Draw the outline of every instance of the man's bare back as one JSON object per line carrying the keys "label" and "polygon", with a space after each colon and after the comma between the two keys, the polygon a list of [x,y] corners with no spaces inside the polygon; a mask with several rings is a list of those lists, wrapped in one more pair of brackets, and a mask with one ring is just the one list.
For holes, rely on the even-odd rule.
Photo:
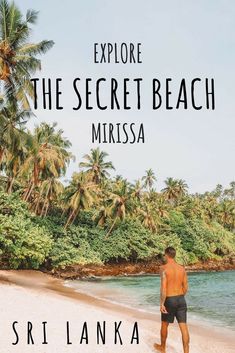
{"label": "man's bare back", "polygon": [[186,273],[184,267],[180,265],[175,262],[171,262],[161,267],[161,271],[164,271],[166,278],[166,297],[176,296],[181,295],[185,295],[187,291],[188,286],[187,283],[187,278]]}

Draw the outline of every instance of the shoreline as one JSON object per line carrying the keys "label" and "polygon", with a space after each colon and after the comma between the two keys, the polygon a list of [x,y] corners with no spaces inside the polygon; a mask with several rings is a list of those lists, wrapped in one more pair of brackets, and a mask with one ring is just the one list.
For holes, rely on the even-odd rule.
{"label": "shoreline", "polygon": [[[223,327],[220,322],[206,319],[197,314],[188,314],[188,320],[193,326],[197,327],[199,322],[203,327],[208,329],[213,328],[216,330],[222,330],[226,334],[230,335],[235,333],[235,328],[229,327]],[[106,296],[104,300],[112,305],[117,305],[121,307],[126,309],[135,310],[142,313],[156,316],[158,321],[160,321],[160,316],[156,312],[158,313],[158,309],[149,309],[143,308],[137,305],[132,305],[121,302],[121,303],[114,299],[114,295],[111,299]],[[77,292],[82,294],[86,294],[83,288],[77,288],[73,286],[73,280],[65,280],[64,285],[69,288],[73,288]],[[102,296],[96,293],[92,289],[92,294],[88,294],[97,300],[102,300]],[[81,279],[81,281],[85,283],[89,283],[94,282],[87,279]],[[139,275],[131,275],[134,277]],[[111,290],[113,294],[115,294],[113,290]],[[99,282],[94,281],[98,284]],[[149,276],[154,276],[150,274]],[[68,281],[70,283],[65,283]],[[129,277],[131,276],[126,276]]]}
{"label": "shoreline", "polygon": [[[158,261],[150,261],[152,262],[127,263],[114,264],[96,265],[78,265],[68,266],[63,269],[58,268],[58,269],[49,270],[45,269],[44,272],[57,278],[66,279],[77,279],[97,277],[112,276],[124,276],[147,275],[155,275],[160,273],[160,269],[161,263]],[[221,260],[212,260],[205,262],[199,262],[195,264],[191,265],[186,265],[185,268],[187,272],[195,273],[202,272],[214,272],[235,270],[235,258],[232,257]]]}
{"label": "shoreline", "polygon": [[[0,271],[0,278],[1,294],[7,288],[9,293],[18,287],[18,296],[17,300],[21,298],[20,291],[23,290],[28,295],[36,295],[38,300],[42,297],[47,302],[51,300],[55,301],[59,300],[58,310],[64,311],[63,306],[67,305],[71,306],[73,305],[78,306],[85,317],[92,318],[94,311],[97,311],[96,316],[101,322],[108,314],[110,320],[110,314],[114,321],[119,319],[125,322],[129,325],[133,320],[139,322],[143,333],[145,347],[145,352],[153,352],[152,347],[153,343],[159,341],[160,313],[151,313],[128,307],[83,293],[65,285],[63,280],[53,277],[38,271],[33,271],[21,270],[19,271]],[[205,325],[201,322],[192,319],[189,325],[191,336],[192,353],[211,353],[223,351],[225,353],[232,353],[235,348],[234,332],[226,329],[217,328],[213,326]],[[170,327],[169,342],[169,353],[181,352],[181,340],[176,323]],[[125,348],[125,350],[132,352],[132,348]],[[138,348],[134,348],[133,352],[137,352]],[[2,298],[0,306],[4,303]],[[210,343],[212,348],[207,348]],[[30,313],[33,308],[29,308]],[[64,317],[68,318],[67,313]],[[31,320],[30,314],[27,314]],[[120,349],[117,347],[117,353]],[[146,351],[147,345],[149,349]]]}

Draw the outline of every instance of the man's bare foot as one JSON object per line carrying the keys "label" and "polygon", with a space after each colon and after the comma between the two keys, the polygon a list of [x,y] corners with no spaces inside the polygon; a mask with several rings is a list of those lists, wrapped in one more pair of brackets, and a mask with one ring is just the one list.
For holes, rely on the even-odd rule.
{"label": "man's bare foot", "polygon": [[162,353],[166,353],[165,347],[163,347],[160,345],[156,343],[154,344],[154,348],[158,351]]}

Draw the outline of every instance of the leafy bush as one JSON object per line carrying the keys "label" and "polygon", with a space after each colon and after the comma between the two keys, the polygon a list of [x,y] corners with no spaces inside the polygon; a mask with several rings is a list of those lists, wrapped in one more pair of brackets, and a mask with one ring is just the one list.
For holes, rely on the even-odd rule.
{"label": "leafy bush", "polygon": [[177,234],[181,241],[182,247],[190,256],[191,260],[188,260],[195,262],[198,260],[205,260],[218,258],[218,255],[223,256],[235,252],[235,239],[234,235],[230,232],[226,230],[220,225],[216,223],[213,223],[209,225],[201,220],[195,219],[187,219],[181,214],[172,211],[169,223],[172,230]]}
{"label": "leafy bush", "polygon": [[218,223],[214,223],[213,222],[211,231],[213,240],[210,243],[211,251],[216,254],[220,256],[223,256],[235,253],[235,235],[228,231],[219,224]]}
{"label": "leafy bush", "polygon": [[22,215],[26,217],[30,217],[30,214],[28,210],[28,205],[24,202],[22,202],[18,194],[18,193],[7,194],[3,192],[0,192],[0,214],[8,216],[9,215],[15,216],[16,215]]}
{"label": "leafy bush", "polygon": [[28,210],[26,203],[22,202],[16,193],[9,195],[4,193],[0,193],[0,262],[4,267],[17,269],[18,268],[29,268],[38,269],[40,265],[44,263],[48,255],[52,245],[52,239],[50,233],[47,228],[36,225],[32,220],[31,214]]}
{"label": "leafy bush", "polygon": [[0,215],[0,262],[10,268],[29,268],[38,269],[40,265],[44,263],[48,255],[52,245],[52,240],[46,229],[37,227],[34,226],[30,219],[26,219],[23,215],[12,216]]}
{"label": "leafy bush", "polygon": [[57,239],[54,243],[54,245],[50,253],[49,258],[51,262],[52,267],[56,267],[65,268],[66,266],[73,265],[97,264],[101,264],[102,262],[99,256],[96,252],[92,250],[89,244],[86,240],[79,236],[78,232],[75,237],[74,232],[71,237],[65,236],[67,237]]}
{"label": "leafy bush", "polygon": [[131,220],[127,220],[120,223],[110,236],[106,238],[107,231],[101,230],[94,237],[94,231],[89,230],[88,232],[89,240],[95,250],[100,252],[101,259],[105,262],[109,262],[130,261],[135,262],[139,260],[146,260],[150,258],[153,254],[153,248],[149,246],[151,237],[151,233],[146,229],[139,224],[139,222]]}

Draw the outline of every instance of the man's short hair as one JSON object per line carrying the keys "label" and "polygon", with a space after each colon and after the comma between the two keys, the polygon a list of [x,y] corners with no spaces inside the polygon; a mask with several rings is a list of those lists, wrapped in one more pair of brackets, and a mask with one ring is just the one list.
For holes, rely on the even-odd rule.
{"label": "man's short hair", "polygon": [[171,247],[167,247],[165,250],[165,254],[169,256],[171,258],[175,258],[176,254],[176,252],[175,248]]}

